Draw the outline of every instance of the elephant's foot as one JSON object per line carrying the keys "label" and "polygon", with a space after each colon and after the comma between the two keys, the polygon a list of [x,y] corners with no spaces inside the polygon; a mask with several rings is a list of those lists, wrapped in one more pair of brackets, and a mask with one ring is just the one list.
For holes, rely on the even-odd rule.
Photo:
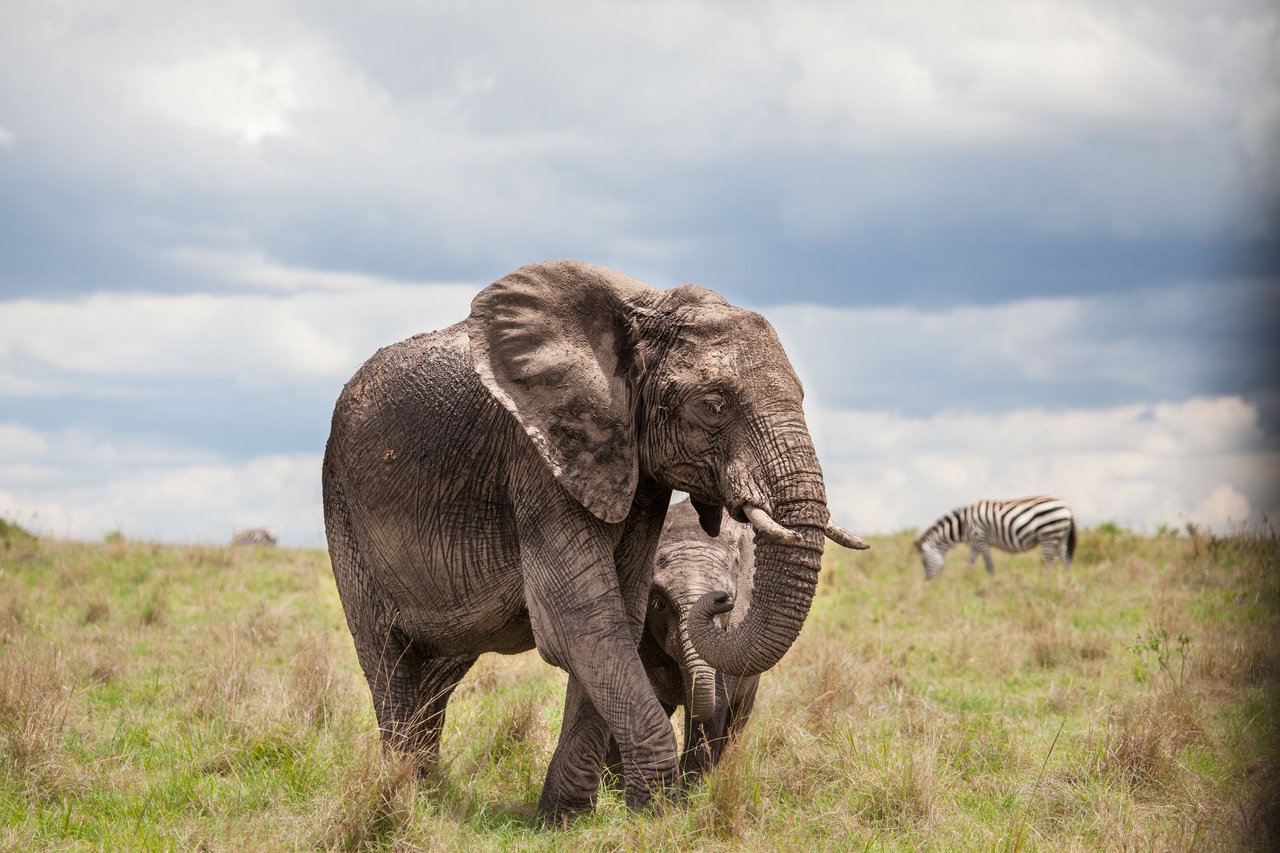
{"label": "elephant's foot", "polygon": [[687,799],[687,793],[681,784],[679,773],[673,768],[671,772],[665,773],[640,785],[627,784],[625,794],[625,801],[628,808],[634,811],[655,810],[660,812],[671,805],[682,805]]}
{"label": "elephant's foot", "polygon": [[571,799],[555,795],[549,795],[548,789],[544,788],[537,807],[537,815],[545,829],[567,829],[572,822],[579,817],[591,813],[595,807],[595,797]]}

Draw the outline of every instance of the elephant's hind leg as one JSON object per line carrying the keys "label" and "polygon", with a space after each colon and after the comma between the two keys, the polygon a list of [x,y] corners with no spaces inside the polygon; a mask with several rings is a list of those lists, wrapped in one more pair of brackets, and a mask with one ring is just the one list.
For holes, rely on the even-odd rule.
{"label": "elephant's hind leg", "polygon": [[427,772],[437,761],[447,703],[453,691],[475,661],[476,657],[429,657],[411,642],[387,642],[376,664],[377,670],[373,675],[366,670],[374,696],[375,709],[385,748],[413,756],[419,763],[420,772]]}
{"label": "elephant's hind leg", "polygon": [[435,764],[448,697],[476,659],[472,657],[431,657],[392,625],[393,619],[378,604],[379,599],[370,585],[370,571],[364,561],[340,477],[333,471],[327,449],[324,474],[324,498],[326,529],[333,572],[360,663],[370,688],[384,747],[416,756],[424,770]]}

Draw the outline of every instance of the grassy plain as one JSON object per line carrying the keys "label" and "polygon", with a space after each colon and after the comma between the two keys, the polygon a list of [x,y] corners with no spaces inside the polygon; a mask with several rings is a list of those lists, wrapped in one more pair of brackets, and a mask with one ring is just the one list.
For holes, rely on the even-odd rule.
{"label": "grassy plain", "polygon": [[886,849],[985,850],[1274,849],[1280,841],[1280,548],[1275,537],[1135,536],[1110,526],[1083,533],[1074,569],[1041,572],[1035,555],[997,556],[997,574],[965,567],[958,551],[939,580],[925,584],[908,534],[874,539],[870,553],[829,550],[812,613],[799,642],[763,681],[757,711],[743,739],[682,807],[633,815],[607,790],[597,813],[560,832],[541,831],[531,817],[558,728],[564,678],[533,655],[481,658],[451,702],[440,768],[420,782],[406,763],[380,756],[371,707],[322,551],[159,546],[120,539],[94,544],[32,539],[7,524],[0,539],[0,849],[334,849],[811,850]]}

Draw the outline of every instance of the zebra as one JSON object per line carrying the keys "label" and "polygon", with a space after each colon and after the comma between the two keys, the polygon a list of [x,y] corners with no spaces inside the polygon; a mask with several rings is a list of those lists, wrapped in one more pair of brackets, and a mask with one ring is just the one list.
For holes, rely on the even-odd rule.
{"label": "zebra", "polygon": [[1008,500],[985,500],[955,509],[943,516],[921,534],[913,544],[921,554],[927,580],[931,580],[940,573],[945,564],[945,552],[953,545],[964,542],[971,546],[967,565],[972,566],[978,554],[982,554],[987,572],[995,573],[989,546],[1009,552],[1023,552],[1040,544],[1043,554],[1043,565],[1046,569],[1057,556],[1069,570],[1076,545],[1075,523],[1070,506],[1063,500],[1046,496],[1038,496]]}

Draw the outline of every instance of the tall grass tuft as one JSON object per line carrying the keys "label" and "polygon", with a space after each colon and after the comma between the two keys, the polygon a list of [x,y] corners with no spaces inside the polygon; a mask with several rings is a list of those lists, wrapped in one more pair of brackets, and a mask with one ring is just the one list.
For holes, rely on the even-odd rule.
{"label": "tall grass tuft", "polygon": [[0,647],[16,641],[22,633],[26,620],[24,610],[21,602],[14,597],[0,603]]}
{"label": "tall grass tuft", "polygon": [[160,584],[152,584],[141,597],[139,612],[139,622],[145,626],[156,626],[161,624],[165,619],[168,609],[168,601],[164,587]]}
{"label": "tall grass tuft", "polygon": [[390,845],[413,820],[415,791],[420,768],[413,758],[391,751],[384,751],[371,741],[367,741],[365,752],[344,770],[338,784],[338,798],[321,838],[321,845],[330,850],[355,851]]}
{"label": "tall grass tuft", "polygon": [[335,663],[335,654],[328,634],[307,631],[290,661],[289,676],[289,702],[292,709],[307,725],[322,729],[328,727],[340,711],[345,709],[346,689],[346,675]]}
{"label": "tall grass tuft", "polygon": [[860,822],[880,832],[925,832],[933,820],[939,799],[938,774],[939,733],[898,746],[883,742],[879,745],[865,744],[858,752],[860,760],[855,771],[850,773],[850,785],[847,800],[850,809]]}
{"label": "tall grass tuft", "polygon": [[754,774],[755,768],[746,749],[738,742],[729,746],[723,754],[720,762],[709,775],[706,782],[709,795],[702,811],[705,831],[720,839],[731,840],[739,838],[748,826],[759,805],[759,786]]}
{"label": "tall grass tuft", "polygon": [[23,783],[39,798],[54,795],[65,780],[69,762],[62,749],[62,738],[67,725],[72,696],[63,683],[61,662],[57,658],[26,661],[7,655],[0,658],[0,767],[8,780]]}

